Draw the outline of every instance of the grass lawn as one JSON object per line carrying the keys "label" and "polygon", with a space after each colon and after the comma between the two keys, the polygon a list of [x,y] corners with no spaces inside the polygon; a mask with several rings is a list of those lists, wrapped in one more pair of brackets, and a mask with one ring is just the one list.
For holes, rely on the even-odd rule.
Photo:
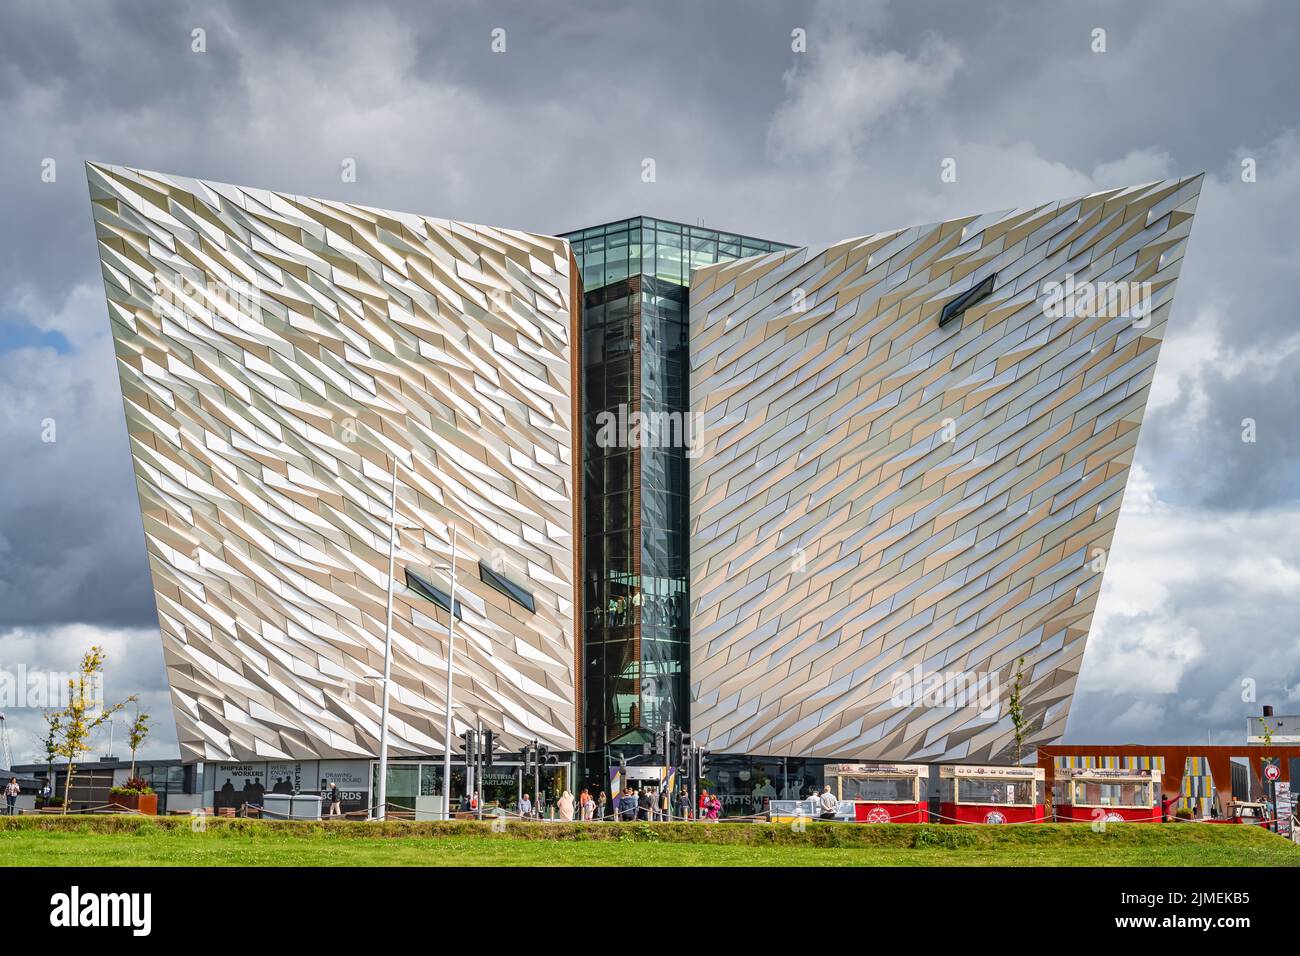
{"label": "grass lawn", "polygon": [[620,824],[616,825],[512,824],[501,834],[484,824],[322,824],[211,820],[204,832],[192,832],[188,818],[72,817],[0,819],[0,866],[276,866],[956,866],[983,865],[1084,866],[1300,866],[1300,847],[1251,826],[1111,824],[1104,833],[1094,833],[1087,824],[1020,826],[863,826],[811,824],[804,833],[765,824],[676,825]]}

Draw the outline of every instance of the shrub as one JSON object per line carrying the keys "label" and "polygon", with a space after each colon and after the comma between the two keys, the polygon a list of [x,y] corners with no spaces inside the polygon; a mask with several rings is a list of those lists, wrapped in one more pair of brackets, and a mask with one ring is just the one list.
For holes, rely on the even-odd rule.
{"label": "shrub", "polygon": [[109,791],[110,795],[133,796],[153,794],[154,790],[142,777],[130,777],[123,785],[111,787]]}

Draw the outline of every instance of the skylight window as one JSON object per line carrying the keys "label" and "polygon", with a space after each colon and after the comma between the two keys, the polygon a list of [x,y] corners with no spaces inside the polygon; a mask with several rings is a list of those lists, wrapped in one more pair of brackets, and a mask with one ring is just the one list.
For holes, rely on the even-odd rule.
{"label": "skylight window", "polygon": [[986,278],[949,302],[943,307],[939,320],[939,326],[942,327],[959,318],[967,309],[988,297],[992,293],[995,276],[991,275]]}
{"label": "skylight window", "polygon": [[[406,586],[422,597],[447,610],[451,608],[451,600],[449,594],[418,573],[406,567],[405,572]],[[456,601],[455,613],[457,620],[463,620],[461,601]]]}
{"label": "skylight window", "polygon": [[533,595],[480,561],[479,565],[480,579],[485,583],[506,596],[532,613],[536,613],[535,600]]}

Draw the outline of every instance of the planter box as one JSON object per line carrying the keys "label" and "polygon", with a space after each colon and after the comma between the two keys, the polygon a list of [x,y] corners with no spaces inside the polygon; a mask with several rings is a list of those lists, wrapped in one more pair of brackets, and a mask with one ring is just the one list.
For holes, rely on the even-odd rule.
{"label": "planter box", "polygon": [[157,793],[153,794],[139,794],[133,795],[109,794],[109,804],[148,815],[157,815]]}

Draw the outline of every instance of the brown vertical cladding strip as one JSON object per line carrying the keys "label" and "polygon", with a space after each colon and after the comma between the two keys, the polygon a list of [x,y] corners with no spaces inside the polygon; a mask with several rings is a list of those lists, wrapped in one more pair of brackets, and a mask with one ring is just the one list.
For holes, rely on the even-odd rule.
{"label": "brown vertical cladding strip", "polygon": [[583,665],[585,655],[584,636],[585,620],[585,580],[581,574],[585,555],[585,540],[583,523],[585,518],[584,467],[583,457],[585,453],[583,401],[582,328],[583,293],[580,268],[569,246],[571,322],[571,391],[573,410],[572,462],[574,479],[573,528],[574,591],[573,600],[574,642],[574,676],[575,738],[578,751],[585,748],[584,706],[585,676]]}
{"label": "brown vertical cladding strip", "polygon": [[[636,591],[641,590],[642,522],[641,493],[642,489],[642,463],[641,444],[639,440],[629,446],[630,476],[629,474],[631,533],[629,564]],[[628,420],[632,422],[642,409],[642,302],[642,278],[638,275],[630,280],[633,296],[630,314],[632,333],[631,397]],[[640,614],[632,614],[633,656],[636,662],[637,684],[637,717],[636,726],[640,726],[645,711],[640,689],[644,684],[644,664],[642,658],[642,635]]]}

